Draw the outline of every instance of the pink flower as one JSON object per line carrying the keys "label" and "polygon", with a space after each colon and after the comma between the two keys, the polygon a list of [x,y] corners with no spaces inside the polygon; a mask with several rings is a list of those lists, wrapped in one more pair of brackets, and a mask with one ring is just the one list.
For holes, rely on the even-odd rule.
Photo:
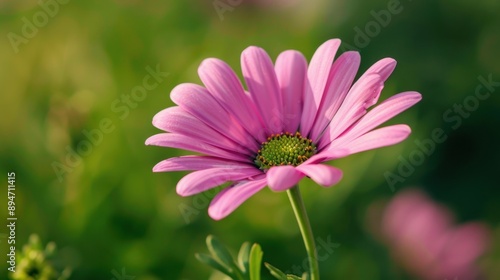
{"label": "pink flower", "polygon": [[220,192],[212,201],[209,207],[209,215],[216,220],[224,218],[251,196],[267,186],[276,192],[290,189],[306,175],[325,188],[336,184],[342,179],[342,170],[322,163],[356,153],[399,143],[410,134],[410,127],[402,124],[375,129],[380,125],[418,102],[422,96],[416,92],[404,92],[393,96],[368,112],[366,110],[377,102],[385,81],[394,69],[397,61],[390,58],[381,59],[371,67],[353,84],[360,62],[359,52],[348,51],[333,61],[341,40],[332,39],[320,46],[313,56],[309,66],[303,55],[299,51],[289,50],[281,53],[274,64],[263,49],[251,46],[244,50],[241,56],[242,72],[248,88],[246,92],[237,76],[229,66],[221,60],[210,58],[203,61],[197,71],[205,87],[194,84],[181,84],[173,89],[170,96],[177,106],[160,111],[153,119],[154,126],[167,132],[147,138],[146,144],[182,149],[203,154],[170,158],[159,163],[152,170],[156,172],[183,171],[194,171],[181,179],[177,185],[177,193],[182,196],[193,195],[232,181],[232,184]]}
{"label": "pink flower", "polygon": [[382,228],[381,233],[383,238],[390,248],[395,259],[410,272],[421,279],[478,279],[478,271],[475,265],[475,260],[484,253],[487,247],[489,236],[489,232],[483,224],[475,222],[457,226],[452,226],[452,217],[448,210],[432,201],[424,194],[414,189],[400,194],[389,203],[382,215]]}

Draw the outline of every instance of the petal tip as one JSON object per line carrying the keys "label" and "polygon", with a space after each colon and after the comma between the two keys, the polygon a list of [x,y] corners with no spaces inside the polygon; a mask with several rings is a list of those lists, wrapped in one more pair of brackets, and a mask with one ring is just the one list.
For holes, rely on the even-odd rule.
{"label": "petal tip", "polygon": [[265,54],[265,50],[260,47],[251,45],[253,46],[249,46],[242,51],[242,57],[249,56],[249,55],[253,55],[264,52]]}
{"label": "petal tip", "polygon": [[161,163],[157,163],[152,169],[152,172],[162,172],[162,170],[161,166],[160,166],[162,162],[159,162]]}
{"label": "petal tip", "polygon": [[406,93],[412,98],[418,101],[420,101],[422,98],[422,94],[416,91],[410,91]]}
{"label": "petal tip", "polygon": [[272,190],[278,192],[287,190],[291,188],[299,182],[305,175],[301,172],[295,167],[288,165],[283,166],[276,166],[270,168],[266,175],[268,187]]}
{"label": "petal tip", "polygon": [[342,39],[336,38],[332,38],[334,39],[330,39],[323,43],[322,45],[340,45],[342,41],[340,40]]}
{"label": "petal tip", "polygon": [[154,145],[153,144],[154,141],[151,139],[155,136],[150,136],[152,137],[147,138],[144,143],[146,146]]}
{"label": "petal tip", "polygon": [[180,189],[178,187],[176,188],[176,192],[179,196],[186,197],[191,196],[192,194],[187,192],[186,190]]}
{"label": "petal tip", "polygon": [[216,221],[219,221],[223,219],[228,216],[229,213],[224,213],[220,211],[216,208],[215,207],[211,207],[209,206],[208,210],[208,214],[210,217],[211,218]]}
{"label": "petal tip", "polygon": [[395,66],[397,63],[397,62],[394,58],[388,57],[382,59],[379,61],[385,62],[383,63],[387,66],[391,65],[392,67],[392,64],[395,68]]}
{"label": "petal tip", "polygon": [[205,58],[200,64],[198,68],[198,72],[200,76],[200,77],[204,75],[202,74],[209,74],[215,69],[222,66],[223,67],[227,66],[227,64],[223,61],[221,59],[215,58]]}

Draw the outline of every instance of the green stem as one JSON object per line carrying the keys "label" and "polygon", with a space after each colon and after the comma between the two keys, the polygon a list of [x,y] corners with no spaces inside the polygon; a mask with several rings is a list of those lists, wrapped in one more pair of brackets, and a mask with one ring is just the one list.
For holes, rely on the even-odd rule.
{"label": "green stem", "polygon": [[310,280],[319,280],[319,270],[316,245],[315,244],[314,238],[310,224],[306,209],[305,208],[300,191],[298,186],[295,186],[287,191],[287,193],[299,226],[303,239],[307,253],[310,266]]}

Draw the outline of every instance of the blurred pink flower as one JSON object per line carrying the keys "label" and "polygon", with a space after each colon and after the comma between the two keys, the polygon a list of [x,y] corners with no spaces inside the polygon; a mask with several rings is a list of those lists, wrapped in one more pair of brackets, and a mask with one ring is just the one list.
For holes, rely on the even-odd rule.
{"label": "blurred pink flower", "polygon": [[320,46],[312,57],[310,65],[299,51],[289,50],[281,53],[274,64],[263,49],[251,46],[244,50],[241,56],[242,71],[249,91],[244,89],[237,76],[225,62],[212,58],[203,61],[197,71],[205,87],[194,84],[180,84],[171,91],[171,99],[178,105],[159,112],[153,119],[154,126],[167,132],[147,138],[146,144],[182,149],[203,154],[171,158],[158,163],[152,170],[157,172],[194,170],[177,183],[177,193],[182,196],[194,195],[228,182],[234,182],[213,199],[209,207],[209,215],[214,219],[224,218],[250,197],[268,185],[273,191],[283,191],[292,187],[306,176],[326,188],[341,181],[342,171],[337,168],[321,163],[356,153],[399,143],[410,135],[410,127],[401,124],[375,129],[380,125],[418,102],[422,96],[416,92],[406,92],[395,95],[368,112],[367,108],[377,103],[385,81],[395,68],[396,60],[389,58],[381,59],[371,67],[353,84],[360,62],[360,53],[352,51],[346,52],[333,61],[341,42],[337,39],[332,39]]}
{"label": "blurred pink flower", "polygon": [[489,239],[489,230],[481,223],[473,222],[457,226],[452,226],[452,216],[447,209],[431,200],[422,192],[415,190],[408,190],[399,194],[391,201],[382,214],[382,226],[381,235],[390,248],[395,259],[410,272],[422,279],[478,279],[478,271],[475,265],[475,260],[485,252]]}

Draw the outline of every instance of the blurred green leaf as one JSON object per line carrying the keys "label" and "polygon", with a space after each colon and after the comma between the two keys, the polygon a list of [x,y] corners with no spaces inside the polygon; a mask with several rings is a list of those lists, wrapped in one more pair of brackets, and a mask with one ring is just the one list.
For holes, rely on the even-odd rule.
{"label": "blurred green leaf", "polygon": [[265,263],[266,268],[267,267],[271,274],[273,276],[280,280],[307,280],[309,279],[308,274],[307,272],[303,273],[302,277],[290,274],[286,274],[277,268],[268,263]]}
{"label": "blurred green leaf", "polygon": [[280,280],[287,280],[287,278],[286,274],[282,272],[282,271],[277,268],[273,266],[268,263],[265,263],[265,265],[270,272],[272,276],[273,276]]}
{"label": "blurred green leaf", "polygon": [[[249,265],[244,263],[248,261],[248,245],[243,244],[240,250],[238,257],[239,261],[235,260],[232,255],[226,247],[213,235],[209,235],[206,240],[207,246],[212,256],[200,254],[197,254],[197,258],[201,261],[231,277],[234,279],[247,280],[249,279],[248,266]],[[238,262],[243,266],[238,265]]]}
{"label": "blurred green leaf", "polygon": [[196,258],[201,262],[204,263],[234,279],[236,277],[231,267],[226,267],[226,266],[210,256],[209,255],[197,253],[196,255],[195,253]]}
{"label": "blurred green leaf", "polygon": [[250,280],[260,280],[261,265],[263,254],[261,247],[257,244],[253,244],[253,245],[250,252]]}
{"label": "blurred green leaf", "polygon": [[234,266],[234,261],[232,256],[228,250],[226,248],[215,236],[211,235],[209,235],[206,240],[207,246],[212,255],[222,263],[230,267]]}
{"label": "blurred green leaf", "polygon": [[249,265],[249,259],[250,251],[251,247],[249,242],[244,242],[246,243],[243,243],[240,249],[238,256],[238,262],[243,273],[247,274],[250,268]]}

